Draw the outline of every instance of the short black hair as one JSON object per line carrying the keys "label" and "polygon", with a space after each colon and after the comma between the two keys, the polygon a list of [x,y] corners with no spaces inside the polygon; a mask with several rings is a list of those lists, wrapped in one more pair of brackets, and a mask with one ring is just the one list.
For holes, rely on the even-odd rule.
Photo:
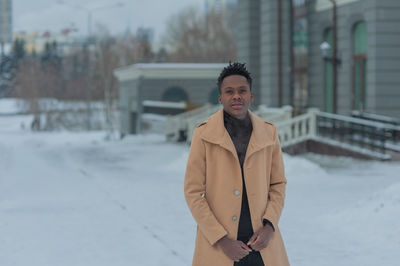
{"label": "short black hair", "polygon": [[250,74],[245,65],[245,63],[234,62],[234,63],[229,62],[229,65],[224,68],[220,74],[217,80],[217,85],[219,93],[221,93],[221,86],[224,79],[229,76],[233,75],[237,75],[244,76],[249,84],[250,89],[251,91],[252,83],[252,79]]}

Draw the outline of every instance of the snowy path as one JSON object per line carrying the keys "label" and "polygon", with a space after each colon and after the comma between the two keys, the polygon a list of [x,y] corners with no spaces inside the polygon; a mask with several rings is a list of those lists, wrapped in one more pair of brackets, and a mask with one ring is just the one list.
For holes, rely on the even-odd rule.
{"label": "snowy path", "polygon": [[[172,265],[190,265],[194,243],[195,225],[183,199],[183,177],[188,150],[187,146],[165,143],[163,136],[156,135],[129,137],[121,141],[102,141],[103,133],[46,133],[34,134],[10,127],[2,120],[0,124],[0,266],[19,266],[34,265],[47,266]],[[288,185],[286,206],[281,221],[281,229],[286,243],[291,264],[297,266],[345,265],[360,266],[376,265],[399,266],[400,234],[398,223],[400,216],[400,163],[361,162],[349,159],[312,156],[311,160],[285,155]],[[318,161],[323,168],[310,160]]]}
{"label": "snowy path", "polygon": [[[104,143],[101,139],[104,134],[33,134],[3,135],[0,144],[0,153],[2,158],[0,180],[0,265],[133,265],[185,265],[190,263],[190,256],[183,256],[179,249],[191,244],[190,238],[184,243],[169,243],[177,240],[180,236],[170,236],[174,231],[184,239],[182,232],[192,231],[192,224],[183,201],[183,196],[174,192],[181,189],[181,176],[174,182],[169,175],[162,178],[166,169],[151,169],[147,161],[152,160],[157,166],[157,160],[168,159],[168,154],[154,153],[140,155],[143,151],[134,147],[136,143]],[[185,147],[175,147],[169,144],[161,144],[166,152],[186,152]],[[178,222],[174,229],[174,217],[186,216],[186,230],[180,226]],[[175,209],[171,202],[180,202],[180,208]],[[8,136],[7,142],[3,141]]]}

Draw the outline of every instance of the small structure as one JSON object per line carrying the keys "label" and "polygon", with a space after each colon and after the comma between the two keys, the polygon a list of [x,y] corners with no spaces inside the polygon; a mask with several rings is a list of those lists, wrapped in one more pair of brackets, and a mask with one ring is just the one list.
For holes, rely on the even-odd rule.
{"label": "small structure", "polygon": [[[185,111],[191,107],[202,106],[207,103],[217,104],[218,91],[216,83],[217,77],[222,69],[228,63],[142,63],[116,69],[114,73],[119,81],[119,107],[121,123],[121,134],[133,134],[141,132],[141,114],[149,110],[162,114],[174,114]],[[186,109],[170,108],[176,106],[181,107],[183,103]],[[160,101],[167,102],[176,104],[160,104]],[[162,108],[166,106],[169,108]]]}

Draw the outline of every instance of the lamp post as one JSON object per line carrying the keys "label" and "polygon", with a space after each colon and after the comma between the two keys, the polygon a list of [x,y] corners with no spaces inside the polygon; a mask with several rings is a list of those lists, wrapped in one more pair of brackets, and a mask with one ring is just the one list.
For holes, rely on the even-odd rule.
{"label": "lamp post", "polygon": [[74,4],[70,4],[65,2],[61,0],[57,0],[57,4],[64,5],[76,9],[86,12],[87,16],[87,30],[88,38],[86,42],[87,47],[88,51],[88,63],[87,76],[88,74],[87,83],[87,126],[88,130],[91,130],[91,103],[92,99],[91,90],[91,73],[92,75],[90,60],[90,48],[92,44],[94,44],[92,36],[92,17],[94,12],[112,8],[125,6],[120,2],[108,5],[106,5],[90,9],[84,6]]}
{"label": "lamp post", "polygon": [[333,105],[333,113],[337,113],[337,62],[337,11],[336,0],[330,0],[330,1],[333,5],[333,55]]}
{"label": "lamp post", "polygon": [[[332,30],[332,48],[331,45],[326,41],[322,42],[320,46],[320,47],[322,54],[324,60],[328,60],[332,62],[333,70],[333,113],[337,113],[337,83],[338,79],[337,68],[341,63],[341,61],[338,57],[337,52],[337,9],[336,0],[329,0],[333,5],[333,16],[332,21],[333,19],[332,25],[333,23]],[[332,56],[328,56],[330,55],[331,48],[332,50]]]}

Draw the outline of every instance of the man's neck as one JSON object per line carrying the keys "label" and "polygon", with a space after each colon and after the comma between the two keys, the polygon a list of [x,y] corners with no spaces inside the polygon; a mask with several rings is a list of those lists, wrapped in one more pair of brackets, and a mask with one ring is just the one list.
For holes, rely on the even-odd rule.
{"label": "man's neck", "polygon": [[223,110],[224,114],[228,115],[229,117],[234,119],[236,120],[243,121],[248,119],[249,117],[249,112],[247,111],[244,117],[240,118],[237,117],[232,115],[233,114],[228,113],[227,111]]}

